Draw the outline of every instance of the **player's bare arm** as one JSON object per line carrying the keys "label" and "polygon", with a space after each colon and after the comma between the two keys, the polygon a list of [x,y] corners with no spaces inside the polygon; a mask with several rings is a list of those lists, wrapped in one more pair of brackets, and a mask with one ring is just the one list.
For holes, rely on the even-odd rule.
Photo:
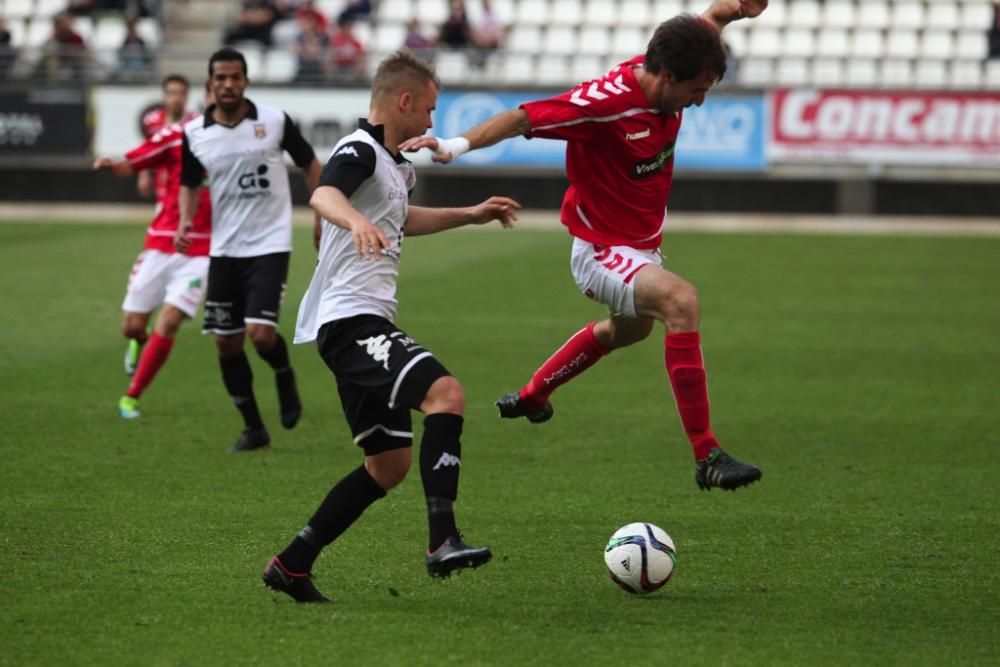
{"label": "player's bare arm", "polygon": [[189,235],[194,226],[193,221],[198,208],[200,187],[193,187],[181,185],[179,193],[179,224],[174,239],[174,245],[180,253],[186,252],[191,242]]}
{"label": "player's bare arm", "polygon": [[149,198],[154,196],[155,192],[155,181],[153,171],[146,169],[139,172],[136,185],[138,193],[143,197]]}
{"label": "player's bare arm", "polygon": [[433,208],[414,206],[409,207],[405,231],[408,236],[425,235],[468,225],[483,225],[498,219],[503,228],[512,228],[517,218],[516,212],[522,207],[516,200],[507,197],[495,196],[475,206],[460,208]]}
{"label": "player's bare arm", "polygon": [[414,152],[422,148],[429,148],[435,153],[432,159],[436,162],[447,164],[465,152],[493,145],[507,139],[526,134],[531,129],[528,114],[522,109],[518,108],[502,112],[474,127],[459,137],[448,139],[442,139],[428,135],[412,138],[399,145],[400,150],[407,152]]}
{"label": "player's bare arm", "polygon": [[[314,159],[303,171],[304,176],[307,187],[310,193],[314,192],[318,186],[322,170],[322,166],[317,159]],[[318,250],[320,242],[322,227],[322,216],[317,212],[315,212],[313,235],[314,247]]]}
{"label": "player's bare arm", "polygon": [[94,160],[93,167],[94,171],[111,171],[115,176],[124,177],[131,176],[134,172],[130,164],[127,160],[114,160],[110,158],[105,157]]}
{"label": "player's bare arm", "polygon": [[315,212],[333,224],[350,231],[359,256],[368,259],[378,259],[381,255],[381,250],[390,248],[389,241],[381,230],[350,204],[350,200],[338,188],[331,186],[320,186],[314,190],[309,203]]}
{"label": "player's bare arm", "polygon": [[712,5],[701,15],[721,31],[730,23],[739,19],[754,18],[760,15],[766,8],[769,0],[715,0]]}

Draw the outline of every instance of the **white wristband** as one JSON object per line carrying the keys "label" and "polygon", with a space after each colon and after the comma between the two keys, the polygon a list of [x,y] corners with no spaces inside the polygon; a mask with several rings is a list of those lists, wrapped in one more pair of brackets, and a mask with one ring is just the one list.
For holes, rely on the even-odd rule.
{"label": "white wristband", "polygon": [[451,153],[453,160],[470,150],[470,141],[464,137],[460,136],[455,138],[445,139],[438,139],[439,146],[436,153],[440,155],[447,153]]}

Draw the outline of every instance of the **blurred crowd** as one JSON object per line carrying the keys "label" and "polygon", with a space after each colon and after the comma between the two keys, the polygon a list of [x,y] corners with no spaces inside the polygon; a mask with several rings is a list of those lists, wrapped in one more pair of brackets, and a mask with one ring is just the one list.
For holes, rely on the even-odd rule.
{"label": "blurred crowd", "polygon": [[[27,63],[33,77],[60,80],[77,80],[84,77],[94,64],[94,53],[87,41],[77,29],[80,20],[96,22],[101,17],[118,16],[124,24],[124,38],[118,47],[111,76],[123,78],[145,78],[154,75],[155,52],[138,31],[139,19],[157,19],[161,8],[160,0],[67,0],[63,9],[51,17],[51,33],[35,53],[31,53]],[[6,78],[18,61],[19,53],[12,43],[12,37],[4,16],[0,15],[0,78]]]}
{"label": "blurred crowd", "polygon": [[[297,31],[292,45],[297,61],[295,80],[301,82],[362,79],[367,76],[371,45],[365,43],[356,28],[359,22],[370,22],[376,3],[369,0],[347,0],[338,14],[329,16],[320,11],[313,0],[243,0],[233,24],[225,31],[224,43],[237,46],[242,42],[253,41],[265,47],[273,47],[275,26],[286,20],[295,20]],[[464,0],[441,0],[449,5],[447,17],[440,26],[424,26],[416,19],[410,20],[400,47],[406,47],[425,60],[432,62],[440,48],[466,52],[473,67],[484,67],[490,54],[501,46],[505,35],[505,27],[497,16],[490,0],[477,0],[480,4],[476,20],[470,20]]]}
{"label": "blurred crowd", "polygon": [[[320,10],[314,0],[238,0],[231,24],[224,30],[223,41],[231,45],[253,42],[267,48],[292,48],[296,62],[295,81],[314,82],[364,79],[368,76],[371,46],[362,35],[371,35],[371,30],[357,30],[359,24],[371,24],[378,0],[344,0],[336,14],[329,15]],[[110,78],[144,80],[155,76],[155,45],[148,44],[138,29],[139,20],[159,17],[163,6],[162,0],[66,0],[65,9],[51,18],[51,34],[37,52],[30,54],[30,74],[39,78],[75,81],[95,64],[92,48],[76,28],[81,19],[120,15],[126,26],[111,65],[104,73]],[[441,49],[465,52],[472,67],[484,68],[491,55],[503,46],[507,28],[489,0],[469,0],[478,3],[471,19],[465,0],[439,0],[448,5],[447,16],[440,25],[425,26],[415,19],[410,20],[400,44],[431,63]],[[0,77],[7,77],[19,59],[4,17],[0,14]],[[987,26],[988,58],[1000,58],[1000,1],[993,5],[992,24]],[[275,26],[282,24],[296,28],[290,46],[276,45],[274,38]]]}

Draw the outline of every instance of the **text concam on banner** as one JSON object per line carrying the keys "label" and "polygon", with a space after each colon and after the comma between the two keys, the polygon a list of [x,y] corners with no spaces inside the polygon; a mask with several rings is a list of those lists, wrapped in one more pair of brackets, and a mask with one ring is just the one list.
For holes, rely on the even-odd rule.
{"label": "text concam on banner", "polygon": [[960,164],[1000,165],[1000,93],[850,91],[846,90],[778,90],[773,93],[772,107],[770,157],[775,161],[818,161],[907,165]]}

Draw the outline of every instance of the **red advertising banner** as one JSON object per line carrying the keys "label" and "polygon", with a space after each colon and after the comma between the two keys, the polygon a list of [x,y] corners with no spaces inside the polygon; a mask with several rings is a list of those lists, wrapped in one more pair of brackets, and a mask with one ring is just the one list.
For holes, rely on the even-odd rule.
{"label": "red advertising banner", "polygon": [[769,158],[776,162],[818,161],[908,165],[1000,164],[1000,93],[902,92],[785,89],[773,91],[771,99],[771,135]]}

